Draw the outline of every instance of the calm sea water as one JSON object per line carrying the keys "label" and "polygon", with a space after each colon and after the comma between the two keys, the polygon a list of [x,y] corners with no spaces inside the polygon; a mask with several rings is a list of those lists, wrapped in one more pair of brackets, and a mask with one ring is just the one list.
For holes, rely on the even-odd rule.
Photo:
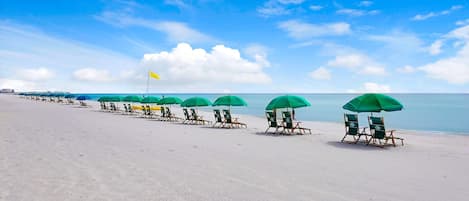
{"label": "calm sea water", "polygon": [[[374,115],[384,116],[387,127],[404,129],[448,132],[469,135],[469,94],[390,94],[404,105],[404,110],[396,112],[385,112]],[[345,103],[357,96],[357,94],[296,94],[304,97],[311,102],[312,106],[305,108],[300,108],[296,110],[296,118],[299,120],[337,122],[343,122],[343,115],[346,111],[341,108]],[[271,99],[284,94],[230,94],[240,96],[248,103],[248,107],[232,108],[233,113],[246,114],[264,117],[265,107]],[[195,96],[201,96],[213,101],[218,97],[225,94],[150,94],[156,96],[176,96],[184,100],[184,99]],[[368,113],[360,113],[360,125],[367,126],[366,120]],[[95,100],[101,96],[110,94],[87,94]],[[111,94],[114,95],[130,95],[128,94]],[[212,108],[206,108],[207,111]]]}

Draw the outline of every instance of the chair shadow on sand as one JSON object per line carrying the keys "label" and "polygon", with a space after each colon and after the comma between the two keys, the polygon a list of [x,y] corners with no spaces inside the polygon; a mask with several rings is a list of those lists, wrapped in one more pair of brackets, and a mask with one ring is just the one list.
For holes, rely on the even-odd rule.
{"label": "chair shadow on sand", "polygon": [[373,151],[386,149],[388,147],[383,147],[383,148],[371,145],[367,145],[363,143],[353,144],[355,143],[345,143],[338,141],[328,141],[327,143],[328,145],[333,146],[337,148],[346,149],[364,150],[367,151]]}
{"label": "chair shadow on sand", "polygon": [[251,133],[251,134],[264,136],[275,137],[287,137],[304,136],[309,136],[314,135],[312,136],[319,135],[323,135],[320,133],[305,134],[297,133],[291,134],[291,133],[273,132],[264,132],[258,131],[260,132]]}

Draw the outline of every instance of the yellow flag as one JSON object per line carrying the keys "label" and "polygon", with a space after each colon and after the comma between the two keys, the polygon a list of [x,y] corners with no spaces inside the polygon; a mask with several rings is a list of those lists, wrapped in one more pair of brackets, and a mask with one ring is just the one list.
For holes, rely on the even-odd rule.
{"label": "yellow flag", "polygon": [[160,78],[160,76],[158,74],[151,71],[149,71],[149,76],[155,79],[159,80]]}

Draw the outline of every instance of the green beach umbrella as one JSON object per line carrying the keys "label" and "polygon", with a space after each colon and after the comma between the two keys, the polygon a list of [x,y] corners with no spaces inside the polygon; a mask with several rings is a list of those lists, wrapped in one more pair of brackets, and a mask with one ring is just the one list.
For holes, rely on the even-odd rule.
{"label": "green beach umbrella", "polygon": [[297,108],[311,106],[311,104],[304,98],[299,96],[289,95],[283,95],[285,96],[281,96],[277,97],[270,101],[270,102],[266,107],[265,109],[267,110],[271,110],[285,108]]}
{"label": "green beach umbrella", "polygon": [[160,98],[153,96],[148,96],[144,98],[143,98],[141,102],[142,103],[148,103],[146,104],[151,103],[158,103],[160,99]]}
{"label": "green beach umbrella", "polygon": [[213,104],[207,99],[202,97],[192,97],[187,99],[181,103],[181,107],[198,107],[209,106]]}
{"label": "green beach umbrella", "polygon": [[237,96],[227,95],[229,96],[223,96],[216,99],[212,105],[215,106],[247,106],[247,103],[241,98]]}
{"label": "green beach umbrella", "polygon": [[403,105],[395,99],[389,96],[383,94],[367,93],[369,94],[364,94],[353,99],[344,105],[343,108],[344,109],[355,112],[368,112],[395,111],[399,111],[403,109]]}
{"label": "green beach umbrella", "polygon": [[142,101],[142,97],[133,95],[129,95],[129,96],[124,97],[122,101],[125,102],[140,102]]}
{"label": "green beach umbrella", "polygon": [[106,101],[111,102],[118,102],[122,101],[122,97],[118,96],[109,96],[108,100]]}
{"label": "green beach umbrella", "polygon": [[97,99],[99,100],[96,101],[101,102],[109,102],[110,97],[108,96],[103,96]]}
{"label": "green beach umbrella", "polygon": [[177,104],[181,104],[183,102],[180,98],[174,97],[166,97],[164,98],[159,101],[158,100],[158,105],[166,105]]}

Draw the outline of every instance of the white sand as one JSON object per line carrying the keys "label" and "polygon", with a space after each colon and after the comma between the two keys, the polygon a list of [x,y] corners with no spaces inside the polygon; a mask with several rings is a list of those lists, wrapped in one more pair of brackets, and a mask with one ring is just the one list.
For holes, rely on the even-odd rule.
{"label": "white sand", "polygon": [[343,124],[308,122],[304,125],[313,129],[313,135],[293,136],[276,136],[259,134],[265,130],[266,120],[257,117],[241,116],[241,120],[249,124],[249,129],[217,129],[150,120],[117,114],[98,112],[96,108],[78,108],[74,106],[31,101],[12,96],[0,95],[0,201],[16,201],[113,200],[136,200],[140,201],[161,200],[318,200],[387,200],[456,201],[469,200],[469,136],[440,135],[401,131],[399,135],[406,138],[406,146],[384,148],[338,143],[343,134]]}

